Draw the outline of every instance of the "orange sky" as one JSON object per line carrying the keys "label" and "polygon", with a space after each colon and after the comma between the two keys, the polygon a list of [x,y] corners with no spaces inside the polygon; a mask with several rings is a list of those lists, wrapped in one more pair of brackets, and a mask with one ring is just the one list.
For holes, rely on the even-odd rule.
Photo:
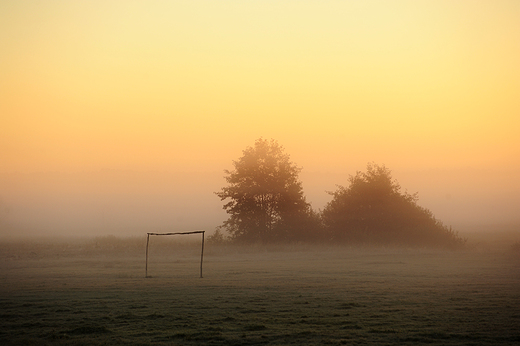
{"label": "orange sky", "polygon": [[[259,137],[276,139],[306,172],[351,173],[363,169],[368,161],[383,163],[396,172],[473,170],[500,172],[488,177],[488,182],[501,172],[519,172],[520,163],[520,1],[184,1],[3,1],[0,9],[0,173],[89,172],[111,169],[139,171],[194,172],[221,172]],[[502,183],[500,192],[512,184],[517,192],[516,175]],[[419,192],[432,187],[418,185]],[[306,183],[312,190],[314,179]]]}

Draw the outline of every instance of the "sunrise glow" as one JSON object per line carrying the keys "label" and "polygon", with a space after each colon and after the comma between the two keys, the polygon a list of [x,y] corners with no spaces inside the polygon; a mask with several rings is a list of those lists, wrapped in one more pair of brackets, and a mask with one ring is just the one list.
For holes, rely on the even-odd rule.
{"label": "sunrise glow", "polygon": [[[520,169],[520,3],[516,1],[179,1],[1,1],[0,12],[0,173],[97,172],[104,170],[128,170],[140,172],[214,172],[219,176],[257,138],[275,138],[307,173],[352,174],[372,161],[384,164],[397,172],[440,170],[447,174],[458,169],[514,173]],[[518,198],[520,186],[515,179],[503,181],[500,192],[513,185],[508,198]],[[343,181],[333,181],[315,189],[314,180],[303,181],[309,189],[323,190]],[[428,191],[443,181],[411,187]]]}

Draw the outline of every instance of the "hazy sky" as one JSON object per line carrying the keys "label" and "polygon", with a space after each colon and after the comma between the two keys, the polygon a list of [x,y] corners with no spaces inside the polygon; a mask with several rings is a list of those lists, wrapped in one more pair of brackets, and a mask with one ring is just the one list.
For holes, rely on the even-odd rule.
{"label": "hazy sky", "polygon": [[[329,197],[317,193],[347,182],[340,177],[362,170],[370,160],[393,169],[404,188],[418,192],[440,217],[479,216],[491,203],[499,210],[501,203],[510,209],[504,218],[519,220],[520,170],[520,1],[200,1],[5,1],[0,2],[0,196],[4,205],[27,206],[31,195],[56,196],[56,189],[77,196],[88,190],[87,180],[97,179],[100,194],[112,192],[110,179],[84,177],[108,170],[172,173],[166,185],[178,187],[152,190],[176,200],[183,196],[178,186],[206,185],[209,194],[199,192],[218,207],[221,203],[211,192],[223,184],[222,171],[259,137],[276,139],[303,169],[302,179],[310,201],[321,208]],[[53,185],[43,178],[50,173],[83,175],[73,183]],[[189,179],[191,171],[215,176],[215,181]],[[137,204],[139,199],[128,183],[117,196],[133,194]],[[154,178],[152,173],[141,175],[136,184]],[[457,208],[449,207],[453,196],[460,196]]]}

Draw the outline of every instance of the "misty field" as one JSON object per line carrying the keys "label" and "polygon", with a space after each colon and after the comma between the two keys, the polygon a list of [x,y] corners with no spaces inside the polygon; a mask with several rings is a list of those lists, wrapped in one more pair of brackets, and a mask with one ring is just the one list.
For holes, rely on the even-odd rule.
{"label": "misty field", "polygon": [[520,343],[520,258],[517,253],[507,250],[494,251],[488,250],[443,251],[399,249],[355,249],[340,247],[315,247],[305,246],[269,247],[205,246],[204,277],[199,279],[200,244],[195,241],[181,244],[155,238],[151,240],[148,273],[153,278],[145,278],[145,239],[120,240],[109,237],[90,241],[22,242],[5,241],[0,244],[0,344],[29,345],[55,344],[70,345],[86,344],[193,345],[271,345],[410,344],[467,345]]}

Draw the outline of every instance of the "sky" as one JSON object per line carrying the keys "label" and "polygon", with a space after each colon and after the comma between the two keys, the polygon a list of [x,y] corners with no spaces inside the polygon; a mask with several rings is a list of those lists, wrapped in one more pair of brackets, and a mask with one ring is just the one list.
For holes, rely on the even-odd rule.
{"label": "sky", "polygon": [[308,199],[316,209],[322,208],[331,197],[324,192],[346,183],[348,175],[364,169],[369,161],[387,165],[405,190],[419,192],[420,204],[432,210],[441,221],[461,227],[470,224],[520,224],[520,2],[516,1],[68,1],[5,1],[0,2],[0,226],[4,233],[13,232],[7,225],[24,225],[25,229],[76,233],[112,231],[122,235],[131,228],[212,228],[226,218],[221,201],[212,193],[224,186],[223,173],[258,138],[276,139],[302,170],[301,178]]}

